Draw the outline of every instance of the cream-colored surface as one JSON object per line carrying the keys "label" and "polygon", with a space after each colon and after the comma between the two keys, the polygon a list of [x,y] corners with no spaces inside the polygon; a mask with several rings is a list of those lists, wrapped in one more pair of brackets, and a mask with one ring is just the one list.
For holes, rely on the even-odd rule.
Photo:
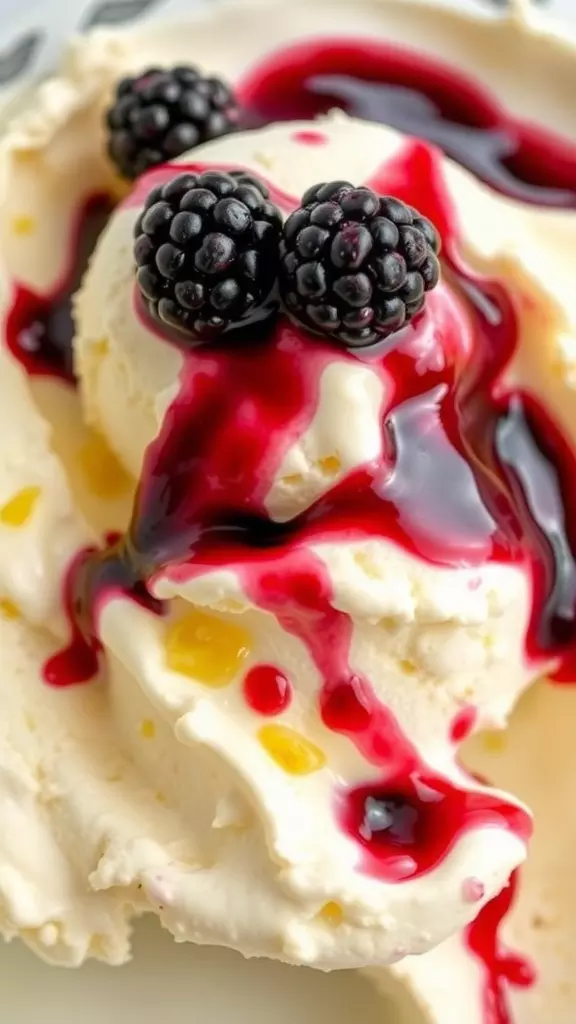
{"label": "cream-colored surface", "polygon": [[0,949],[5,1018],[17,1024],[76,1024],[102,1024],[103,1019],[119,1024],[128,1014],[142,1024],[155,1024],[161,1017],[173,1024],[231,1024],[264,1024],[271,1019],[276,1024],[318,1024],[319,1019],[328,1017],[332,1024],[347,1024],[360,1014],[363,1024],[383,1024],[401,1024],[393,1005],[382,999],[361,972],[352,971],[324,973],[264,959],[245,959],[239,954],[221,948],[174,944],[172,937],[150,918],[137,924],[133,939],[133,961],[117,971],[92,960],[74,971],[59,971],[39,961],[17,941]]}
{"label": "cream-colored surface", "polygon": [[[495,893],[524,852],[512,838],[496,831],[466,837],[432,878],[396,887],[379,886],[353,871],[354,850],[335,830],[326,810],[327,771],[296,785],[262,761],[236,690],[204,692],[162,667],[157,621],[124,601],[107,607],[100,622],[109,657],[107,685],[56,693],[42,686],[38,668],[51,641],[17,618],[3,621],[2,657],[15,669],[2,673],[5,739],[0,834],[0,920],[5,931],[17,932],[47,959],[74,964],[90,954],[116,962],[127,955],[127,914],[155,910],[178,938],[222,942],[252,952],[326,967],[380,962],[429,947],[458,927],[473,910],[462,902],[461,882],[473,873]],[[431,763],[457,774],[447,736],[448,722],[465,699],[478,705],[484,724],[502,724],[528,676],[521,656],[528,597],[523,575],[483,569],[481,585],[471,598],[470,574],[428,570],[382,545],[365,550],[324,550],[340,606],[356,619],[353,656]],[[264,49],[299,33],[325,30],[325,3],[260,11],[261,36],[250,31],[244,6],[228,11],[225,37],[209,18],[186,28],[143,30],[124,36],[103,32],[74,46],[63,77],[44,86],[29,115],[19,119],[0,153],[0,237],[10,272],[31,285],[48,290],[64,271],[67,219],[87,191],[115,184],[103,160],[97,125],[111,82],[125,69],[197,55],[207,69],[235,73]],[[534,117],[553,110],[557,129],[569,135],[575,123],[568,83],[571,51],[567,43],[513,20],[502,29],[422,8],[376,1],[341,10],[340,27],[413,41],[416,22],[421,49],[454,58],[505,92],[513,109],[526,110],[528,79],[542,71],[542,87],[528,104]],[[84,290],[82,366],[91,415],[133,471],[174,389],[180,361],[173,351],[135,333],[124,304],[131,213],[120,215],[103,243],[118,269],[117,294],[107,294],[105,332]],[[61,567],[76,543],[97,528],[125,520],[119,505],[93,503],[76,473],[70,498],[66,480],[17,368],[6,368],[7,402],[34,437],[45,499],[22,534],[36,566],[38,586],[27,589],[11,544],[5,542],[2,570],[6,596],[32,619],[62,629],[55,600]],[[455,168],[445,167],[450,188],[466,219],[471,259],[509,274],[514,283],[542,270],[547,324],[542,349],[557,360],[570,346],[572,325],[561,278],[546,271],[558,244],[575,227],[549,215],[520,216]],[[346,468],[363,460],[378,442],[372,419],[384,384],[366,373],[349,386],[336,364],[323,384],[323,401],[304,450],[294,450],[282,476],[298,466],[306,486],[288,495],[280,479],[268,499],[278,518],[309,502],[324,484],[313,471],[337,428],[329,413],[333,402],[345,400],[359,427],[344,458]],[[317,681],[304,649],[249,607],[242,617],[254,630],[259,658],[275,640],[301,694],[288,720],[329,749],[329,763],[351,780],[366,776],[367,766],[310,718]],[[439,1024],[451,1024],[446,1001],[433,1002],[443,970],[453,978],[462,954],[457,937],[427,957],[406,960],[391,976],[408,982],[405,999]],[[271,149],[255,149],[254,139],[236,139],[235,159],[300,192],[313,179],[335,175],[333,151],[329,168],[287,160],[290,148],[281,129],[266,134]],[[390,132],[336,120],[330,128],[341,174],[355,178],[374,166],[372,138],[390,154],[399,143]],[[247,602],[230,573],[181,594],[185,600],[222,609],[222,598]],[[315,916],[325,901],[336,899],[344,908],[344,923],[335,932]],[[533,381],[534,345],[526,323],[517,374]],[[56,436],[56,449],[73,465],[68,426]],[[13,823],[33,837],[24,863]],[[95,295],[110,288],[105,267],[97,286],[98,259],[92,269]],[[297,830],[277,812],[278,799],[294,817]],[[398,674],[408,651],[418,671]],[[534,240],[546,255],[538,267],[531,261]],[[509,51],[524,57],[508,75]],[[78,413],[51,399],[75,424]],[[172,593],[167,579],[158,583],[159,593]],[[130,417],[113,415],[128,404]]]}

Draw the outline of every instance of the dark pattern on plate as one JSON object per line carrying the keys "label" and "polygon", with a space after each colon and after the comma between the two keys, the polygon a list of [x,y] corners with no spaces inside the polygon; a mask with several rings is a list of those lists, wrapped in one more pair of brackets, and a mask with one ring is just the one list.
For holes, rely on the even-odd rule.
{"label": "dark pattern on plate", "polygon": [[158,0],[115,0],[107,0],[107,2],[100,3],[88,11],[87,17],[82,21],[82,28],[86,29],[101,25],[112,25],[127,22],[136,18],[158,4]]}
{"label": "dark pattern on plate", "polygon": [[32,30],[21,36],[13,43],[11,48],[0,54],[0,86],[7,84],[20,75],[28,68],[34,59],[45,34],[40,30]]}
{"label": "dark pattern on plate", "polygon": [[[501,8],[505,8],[510,6],[510,0],[485,0],[485,2],[494,7]],[[548,0],[532,0],[533,3],[539,5],[544,5],[551,2]]]}

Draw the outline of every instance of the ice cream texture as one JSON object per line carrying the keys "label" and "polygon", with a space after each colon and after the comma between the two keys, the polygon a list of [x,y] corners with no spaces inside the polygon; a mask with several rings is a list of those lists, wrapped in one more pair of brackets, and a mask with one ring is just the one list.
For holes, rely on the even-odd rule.
{"label": "ice cream texture", "polygon": [[[151,595],[166,602],[164,616],[119,592],[103,591],[94,611],[102,650],[100,681],[54,690],[43,678],[57,679],[70,629],[60,595],[76,552],[128,524],[136,479],[147,474],[145,454],[156,437],[158,455],[184,395],[194,417],[195,379],[211,378],[230,387],[230,403],[210,422],[203,467],[230,474],[234,467],[218,459],[252,415],[262,425],[263,382],[246,384],[211,352],[186,354],[163,339],[135,304],[131,233],[149,188],[185,167],[243,167],[268,182],[287,214],[311,182],[339,177],[384,188],[407,187],[410,201],[440,203],[449,256],[457,250],[474,281],[496,281],[514,301],[517,331],[515,351],[497,378],[501,396],[515,388],[536,396],[545,413],[569,438],[574,432],[569,368],[575,330],[570,303],[570,264],[562,257],[574,236],[574,215],[499,195],[466,170],[385,127],[335,114],[313,123],[287,123],[222,138],[142,180],[129,195],[106,161],[101,116],[114,82],[125,72],[154,63],[190,58],[191,38],[178,29],[97,34],[73,46],[61,75],[42,86],[34,103],[14,121],[1,146],[4,313],[7,336],[14,319],[13,283],[36,294],[53,294],[67,269],[72,224],[86,200],[97,193],[122,195],[75,301],[76,355],[83,419],[70,392],[41,380],[31,387],[8,345],[0,351],[5,454],[0,464],[0,610],[3,724],[0,806],[0,927],[7,936],[19,934],[51,962],[74,964],[91,955],[119,964],[129,955],[130,920],[137,913],[155,911],[177,939],[230,945],[244,952],[327,968],[386,964],[409,958],[385,978],[415,986],[430,1020],[449,1021],[436,1007],[429,964],[466,961],[475,988],[481,984],[458,934],[500,890],[524,858],[529,827],[521,805],[470,777],[458,763],[458,745],[473,728],[502,728],[527,684],[561,658],[553,642],[536,653],[525,641],[532,634],[536,580],[529,558],[494,557],[490,525],[481,517],[463,538],[443,518],[454,504],[449,495],[431,521],[413,493],[392,493],[415,545],[373,530],[304,531],[298,544],[262,562],[207,558],[190,574],[184,559],[155,565],[146,580]],[[296,522],[365,468],[386,463],[383,417],[397,415],[396,364],[308,343],[286,322],[270,348],[270,367],[292,370],[314,384],[289,417],[276,419],[253,467],[259,509],[276,525]],[[408,335],[402,356],[423,375],[460,373],[479,341],[462,280],[450,275],[429,299],[424,323]],[[423,814],[408,850],[363,834],[357,799],[371,793]],[[443,449],[458,489],[474,492],[475,480],[458,454]],[[240,62],[229,33],[209,69],[235,73]],[[429,198],[409,194],[418,160],[436,177]],[[372,716],[360,739],[350,736],[350,706]],[[296,31],[281,18],[265,18],[265,4],[258,15],[283,39]],[[364,6],[357,32],[382,17],[377,5]],[[424,498],[439,500],[437,492],[423,476]],[[440,944],[431,961],[410,958]],[[433,398],[426,409],[435,443]],[[346,681],[344,723],[338,687]],[[391,25],[400,25],[399,8],[391,4]],[[422,466],[438,448],[421,448]]]}

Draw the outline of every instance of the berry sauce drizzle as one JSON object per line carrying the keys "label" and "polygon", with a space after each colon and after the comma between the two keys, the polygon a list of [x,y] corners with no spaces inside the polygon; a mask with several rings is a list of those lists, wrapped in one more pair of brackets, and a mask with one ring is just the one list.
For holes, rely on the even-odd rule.
{"label": "berry sauce drizzle", "polygon": [[432,143],[493,188],[510,197],[530,203],[565,208],[576,208],[575,164],[576,148],[548,131],[509,116],[489,92],[457,70],[409,50],[365,38],[350,40],[324,38],[300,43],[270,55],[245,75],[237,90],[243,110],[244,127],[256,127],[275,121],[309,119],[338,107],[359,118],[387,124],[405,133]]}
{"label": "berry sauce drizzle", "polygon": [[469,949],[478,959],[484,968],[486,980],[483,993],[483,1007],[485,1024],[513,1024],[508,997],[509,988],[527,988],[532,986],[536,979],[534,968],[528,959],[505,948],[500,938],[501,926],[512,908],[518,888],[520,877],[518,872],[514,872],[507,887],[503,889],[499,895],[487,903],[473,922],[466,930],[466,942]]}
{"label": "berry sauce drizzle", "polygon": [[69,260],[60,282],[49,296],[38,295],[23,285],[16,285],[10,312],[5,327],[7,346],[30,375],[55,376],[74,384],[73,361],[73,339],[72,298],[79,287],[90,256],[113,208],[111,200],[105,196],[92,196],[81,209],[72,228]]}

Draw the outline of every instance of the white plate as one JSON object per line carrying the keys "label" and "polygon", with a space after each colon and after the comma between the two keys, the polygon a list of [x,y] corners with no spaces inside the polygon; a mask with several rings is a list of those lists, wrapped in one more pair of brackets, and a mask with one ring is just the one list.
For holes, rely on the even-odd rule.
{"label": "white plate", "polygon": [[178,945],[150,918],[137,926],[132,964],[116,969],[92,962],[74,971],[45,966],[16,941],[0,951],[0,1020],[5,1024],[118,1024],[288,1024],[395,1024],[392,1007],[387,1007],[359,972],[343,971],[329,975],[261,960],[248,961],[228,950]]}

